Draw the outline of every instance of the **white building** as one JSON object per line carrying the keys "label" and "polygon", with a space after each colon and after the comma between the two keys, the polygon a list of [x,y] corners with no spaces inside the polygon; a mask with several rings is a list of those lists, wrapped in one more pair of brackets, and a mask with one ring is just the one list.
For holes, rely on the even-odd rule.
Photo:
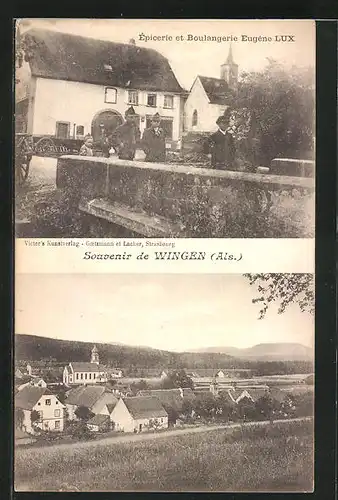
{"label": "white building", "polygon": [[25,59],[22,64],[16,71],[16,127],[18,132],[26,131],[36,136],[50,136],[62,139],[81,138],[90,132],[96,140],[100,138],[103,126],[108,133],[122,123],[126,109],[132,105],[139,117],[139,125],[142,133],[149,122],[151,116],[158,111],[162,120],[162,127],[166,130],[169,141],[176,141],[180,138],[183,115],[183,97],[185,93],[176,78],[167,59],[155,50],[136,46],[134,40],[125,44],[99,40],[49,30],[31,29],[22,35],[25,51]]}
{"label": "white building", "polygon": [[22,410],[22,422],[21,429],[29,433],[34,433],[34,428],[31,417],[33,411],[37,411],[39,414],[39,419],[33,424],[39,429],[51,431],[62,431],[64,428],[65,417],[64,410],[65,406],[61,403],[59,399],[46,388],[27,386],[18,392],[15,397],[15,410]]}
{"label": "white building", "polygon": [[68,412],[68,416],[69,420],[77,420],[76,411],[79,407],[85,407],[95,414],[110,415],[119,398],[117,398],[111,391],[107,391],[105,387],[97,385],[91,385],[87,386],[82,386],[72,389],[68,392],[65,400],[65,404]]}
{"label": "white building", "polygon": [[111,419],[114,424],[114,429],[125,432],[140,432],[152,429],[162,429],[168,427],[168,415],[157,397],[137,397],[139,396],[122,399],[121,397],[116,405],[111,414]]}
{"label": "white building", "polygon": [[197,132],[202,133],[217,130],[216,119],[222,115],[231,104],[234,98],[238,79],[238,65],[234,63],[231,45],[226,62],[220,66],[220,78],[202,76],[198,75],[195,80],[190,90],[184,109],[184,132]]}
{"label": "white building", "polygon": [[102,382],[106,382],[111,379],[117,379],[123,376],[122,370],[108,367],[99,363],[99,354],[95,345],[91,352],[91,362],[71,362],[63,369],[63,383],[68,386],[84,384],[90,384],[90,385]]}

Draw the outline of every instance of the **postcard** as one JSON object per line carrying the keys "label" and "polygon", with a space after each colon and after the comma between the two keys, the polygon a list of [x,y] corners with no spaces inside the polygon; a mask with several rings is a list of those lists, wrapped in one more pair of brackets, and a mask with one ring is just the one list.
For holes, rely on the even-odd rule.
{"label": "postcard", "polygon": [[315,23],[311,20],[18,19],[16,23],[14,88],[15,100],[15,321],[13,373],[14,429],[14,489],[19,492],[140,492],[312,492],[314,488],[314,357],[315,111]]}

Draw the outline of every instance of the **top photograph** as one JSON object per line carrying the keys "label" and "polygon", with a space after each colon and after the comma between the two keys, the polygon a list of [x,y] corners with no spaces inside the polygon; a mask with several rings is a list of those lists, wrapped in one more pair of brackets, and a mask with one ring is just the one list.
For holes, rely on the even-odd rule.
{"label": "top photograph", "polygon": [[13,162],[15,185],[15,236],[21,238],[313,238],[315,230],[315,22],[311,20],[195,20],[103,19],[17,19],[13,28],[13,79],[15,132]]}

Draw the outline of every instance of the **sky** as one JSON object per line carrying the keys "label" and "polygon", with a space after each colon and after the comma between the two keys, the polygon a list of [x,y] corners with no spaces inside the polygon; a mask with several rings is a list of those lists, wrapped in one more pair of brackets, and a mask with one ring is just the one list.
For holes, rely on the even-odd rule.
{"label": "sky", "polygon": [[271,307],[263,320],[258,319],[259,305],[252,303],[252,299],[258,294],[243,275],[171,274],[158,275],[128,274],[18,274],[16,278],[16,293],[15,330],[17,334],[28,334],[70,340],[107,343],[111,342],[147,346],[160,349],[178,351],[214,346],[249,347],[258,343],[295,342],[310,346],[313,342],[313,317],[306,313],[301,313],[296,305],[292,305],[284,314],[277,314],[277,305]]}
{"label": "sky", "polygon": [[[220,76],[220,65],[225,62],[229,49],[229,42],[205,42],[197,41],[190,42],[186,40],[188,34],[195,36],[205,35],[218,36],[236,36],[240,39],[231,43],[235,62],[239,65],[239,72],[245,71],[260,70],[266,65],[268,57],[276,59],[288,65],[294,64],[298,66],[315,66],[315,22],[307,20],[187,20],[108,19],[25,19],[22,25],[22,32],[30,27],[37,27],[61,31],[84,36],[125,43],[134,38],[137,45],[157,50],[167,57],[180,83],[185,89],[189,90],[197,74],[216,78]],[[270,36],[274,39],[276,35],[293,35],[295,42],[248,42],[242,40],[242,35],[249,37]],[[141,34],[148,36],[168,35],[173,37],[173,41],[145,41],[140,39]],[[184,41],[176,41],[176,35],[185,37]]]}

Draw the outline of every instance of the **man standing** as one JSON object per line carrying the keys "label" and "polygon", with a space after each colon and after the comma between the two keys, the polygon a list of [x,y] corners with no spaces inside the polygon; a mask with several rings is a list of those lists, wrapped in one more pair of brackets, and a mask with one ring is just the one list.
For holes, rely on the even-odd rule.
{"label": "man standing", "polygon": [[151,118],[151,126],[144,130],[142,141],[142,147],[146,155],[145,162],[165,162],[166,157],[165,134],[164,130],[160,126],[161,119],[159,114],[157,113]]}
{"label": "man standing", "polygon": [[209,138],[207,144],[208,152],[211,152],[211,168],[220,169],[224,170],[229,168],[229,170],[234,168],[235,154],[235,145],[233,137],[227,130],[230,117],[228,113],[219,117],[216,122],[219,128],[217,132],[213,133]]}
{"label": "man standing", "polygon": [[111,136],[111,141],[112,145],[117,152],[119,159],[130,160],[134,160],[137,145],[140,139],[140,132],[139,128],[136,123],[137,114],[135,112],[132,106],[125,111],[125,123],[124,123],[115,129]]}

